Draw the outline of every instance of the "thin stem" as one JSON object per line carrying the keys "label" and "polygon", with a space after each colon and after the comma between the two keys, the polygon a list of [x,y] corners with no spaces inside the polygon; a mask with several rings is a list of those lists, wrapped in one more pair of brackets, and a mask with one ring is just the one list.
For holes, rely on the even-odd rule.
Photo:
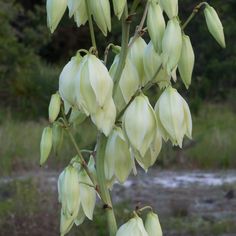
{"label": "thin stem", "polygon": [[153,211],[153,208],[150,206],[146,206],[144,207],[143,207],[139,209],[136,210],[136,212],[140,213],[145,210],[149,210]]}
{"label": "thin stem", "polygon": [[98,182],[99,184],[99,188],[101,196],[105,201],[104,209],[105,209],[107,216],[108,225],[109,229],[109,235],[111,236],[115,236],[117,231],[117,225],[112,205],[111,197],[110,196],[109,191],[106,185],[106,181],[104,169],[105,148],[106,147],[107,139],[103,134],[99,133],[98,137],[97,146],[97,155],[96,159],[97,173]]}
{"label": "thin stem", "polygon": [[120,79],[125,63],[128,51],[129,32],[130,30],[130,23],[127,18],[128,18],[128,9],[127,4],[126,4],[122,17],[122,39],[120,57],[119,62],[113,79],[115,84],[114,89],[115,92],[116,88],[116,87]]}
{"label": "thin stem", "polygon": [[140,23],[136,29],[136,30],[131,42],[130,41],[129,48],[130,48],[138,37],[140,37],[140,36],[143,32],[143,27],[147,16],[148,10],[148,8],[150,3],[148,0],[145,6],[145,9]]}
{"label": "thin stem", "polygon": [[95,49],[96,51],[97,49],[95,36],[94,29],[92,19],[91,13],[89,5],[88,0],[85,0],[86,5],[86,9],[88,17],[89,27],[91,39],[92,44]]}
{"label": "thin stem", "polygon": [[191,14],[187,19],[185,22],[182,26],[182,30],[184,30],[186,27],[195,16],[199,11],[201,8],[203,6],[209,4],[206,2],[202,2],[196,6],[193,10]]}

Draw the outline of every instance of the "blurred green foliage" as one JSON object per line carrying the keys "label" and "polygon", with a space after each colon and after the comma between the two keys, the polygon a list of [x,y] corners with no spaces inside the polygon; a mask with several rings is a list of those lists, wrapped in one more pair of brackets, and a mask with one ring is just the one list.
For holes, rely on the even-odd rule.
{"label": "blurred green foliage", "polygon": [[[78,29],[72,19],[69,19],[67,13],[54,34],[50,35],[46,25],[46,21],[45,0],[30,1],[28,0],[0,0],[0,101],[0,105],[4,107],[8,107],[15,112],[16,117],[32,118],[33,117],[46,116],[47,111],[47,107],[51,93],[57,90],[58,84],[58,76],[63,66],[76,51],[80,48],[89,48],[91,44],[87,25]],[[219,0],[210,0],[209,3],[216,8],[219,15],[223,23],[225,31],[227,48],[223,50],[219,46],[208,32],[205,22],[204,15],[202,11],[193,19],[191,23],[186,29],[185,33],[190,35],[195,50],[196,60],[192,85],[187,92],[183,85],[180,81],[175,85],[181,92],[184,96],[189,97],[193,113],[198,111],[203,100],[220,101],[226,98],[232,88],[236,86],[235,74],[236,66],[236,46],[234,42],[236,37],[235,24],[235,16],[236,2],[233,0],[228,0],[223,2]],[[105,39],[96,26],[95,27],[96,34],[99,47],[99,55],[102,56],[104,49],[109,42],[120,44],[121,37],[119,21],[113,16],[112,23],[113,29],[111,34]],[[197,3],[193,0],[184,0],[180,2],[180,20],[184,22],[190,14]],[[144,7],[145,1],[141,1],[142,3],[136,13],[132,18],[131,35],[135,31],[135,27],[139,22]],[[149,41],[148,35],[144,35],[145,41]],[[109,64],[113,58],[109,55]]]}

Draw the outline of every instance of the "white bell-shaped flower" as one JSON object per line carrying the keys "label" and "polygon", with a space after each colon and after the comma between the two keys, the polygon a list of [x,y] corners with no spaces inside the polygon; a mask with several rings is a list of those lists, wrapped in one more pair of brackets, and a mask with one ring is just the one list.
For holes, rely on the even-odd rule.
{"label": "white bell-shaped flower", "polygon": [[106,67],[104,65],[96,56],[89,54],[82,59],[80,69],[76,79],[77,101],[77,106],[82,108],[82,109],[87,115],[91,115],[92,120],[98,128],[99,130],[103,131],[105,135],[108,135],[114,124],[116,115],[116,110],[112,96],[113,82]]}
{"label": "white bell-shaped flower", "polygon": [[[139,79],[140,81],[142,86],[146,84],[147,80],[146,80],[144,72],[143,59],[145,49],[147,45],[143,38],[142,37],[138,37],[131,46],[129,50],[128,55],[129,58],[132,62],[137,70],[139,75]],[[133,38],[132,39],[131,37],[130,42],[132,42]]]}
{"label": "white bell-shaped flower", "polygon": [[145,222],[145,228],[148,234],[148,236],[161,236],[163,235],[161,227],[159,220],[158,215],[152,212],[149,212],[147,215]]}
{"label": "white bell-shaped flower", "polygon": [[[121,75],[117,89],[114,93],[114,101],[116,105],[118,111],[121,111],[124,106],[128,103],[139,87],[140,84],[139,77],[138,73],[134,65],[130,59],[131,58],[127,58],[126,61],[124,68]],[[119,62],[119,56],[118,54],[115,58],[113,63],[109,71],[110,74],[113,79]]]}
{"label": "white bell-shaped flower", "polygon": [[131,219],[126,223],[121,226],[118,230],[116,234],[116,236],[149,236],[144,227],[143,222],[141,218],[137,216],[135,216],[135,217]]}
{"label": "white bell-shaped flower", "polygon": [[92,14],[95,21],[99,28],[106,37],[107,35],[107,31],[111,32],[111,17],[110,8],[110,4],[109,0],[99,0],[93,1],[95,0],[88,0],[91,11]]}
{"label": "white bell-shaped flower", "polygon": [[160,6],[156,1],[157,0],[152,0],[149,5],[147,19],[147,25],[149,34],[152,42],[156,51],[156,52],[161,53],[162,49],[162,40],[164,33],[166,24],[163,16],[162,10]]}
{"label": "white bell-shaped flower", "polygon": [[[79,172],[80,193],[81,205],[84,213],[91,221],[93,218],[93,214],[96,202],[96,192],[94,187],[93,186],[92,188],[93,184],[91,180],[83,168]],[[77,217],[78,219],[78,216]]]}
{"label": "white bell-shaped flower", "polygon": [[72,17],[74,14],[74,19],[77,24],[78,28],[79,27],[87,22],[88,18],[87,10],[86,8],[86,4],[85,0],[68,0],[69,17]]}
{"label": "white bell-shaped flower", "polygon": [[180,59],[178,65],[178,69],[180,73],[181,78],[184,83],[186,88],[188,89],[188,88],[191,83],[193,69],[194,65],[195,57],[192,45],[190,39],[187,35],[183,35],[183,41],[181,54]]}
{"label": "white bell-shaped flower", "polygon": [[182,46],[182,37],[181,28],[179,24],[179,22],[177,18],[172,18],[174,19],[169,20],[164,34],[162,43],[162,47],[163,55],[162,53],[163,61],[163,65],[164,67],[167,71],[170,76],[173,70],[177,65],[180,58]]}
{"label": "white bell-shaped flower", "polygon": [[61,202],[62,206],[63,214],[67,216],[67,217],[72,216],[75,218],[77,216],[80,204],[80,189],[78,172],[76,168],[72,166],[68,166],[61,174],[59,177],[58,182],[58,191],[59,201]]}
{"label": "white bell-shaped flower", "polygon": [[68,216],[64,213],[62,209],[61,210],[60,225],[60,235],[63,236],[65,235],[70,231],[74,224],[74,216]]}
{"label": "white bell-shaped flower", "polygon": [[159,2],[161,6],[161,7],[166,13],[169,18],[169,19],[173,19],[171,18],[178,16],[178,0],[159,0]]}
{"label": "white bell-shaped flower", "polygon": [[49,28],[52,34],[54,32],[58,25],[66,10],[67,6],[67,0],[59,0],[61,1],[55,0],[47,0],[46,4],[47,16],[47,23]]}
{"label": "white bell-shaped flower", "polygon": [[76,97],[78,90],[77,92],[75,84],[76,80],[76,77],[79,71],[81,59],[83,58],[79,55],[81,54],[77,54],[76,56],[72,57],[70,61],[66,64],[61,73],[59,79],[59,93],[64,102],[65,103],[70,105],[68,106],[75,106],[76,102]]}
{"label": "white bell-shaped flower", "polygon": [[129,146],[127,143],[123,133],[122,129],[118,127],[115,127],[111,133],[108,139],[105,152],[105,162],[104,164],[106,177],[109,181],[115,175],[118,180],[120,183],[124,183],[128,177],[132,169],[132,162],[131,155],[129,150]]}
{"label": "white bell-shaped flower", "polygon": [[151,144],[155,136],[157,127],[157,123],[154,111],[152,107],[149,102],[148,98],[144,95],[140,93],[133,101],[129,106],[126,111],[123,117],[123,128],[126,135],[131,146],[137,154],[143,157]]}
{"label": "white bell-shaped flower", "polygon": [[224,33],[223,27],[218,15],[214,8],[212,7],[208,4],[206,4],[206,6],[204,10],[204,13],[207,25],[209,31],[215,39],[221,46],[221,47],[225,48],[226,47]]}
{"label": "white bell-shaped flower", "polygon": [[160,130],[157,128],[155,137],[147,151],[144,156],[145,157],[142,157],[139,155],[136,156],[136,159],[141,167],[146,171],[152,166],[153,166],[156,161],[159,154],[161,150],[162,146],[162,138]]}
{"label": "white bell-shaped flower", "polygon": [[153,80],[151,81],[159,84],[157,85],[161,88],[164,88],[170,85],[170,80],[171,76],[168,75],[166,71],[162,66],[162,58],[155,50],[153,46],[153,43],[150,41],[145,50],[144,56],[143,59],[144,68],[145,72],[145,76],[148,81]]}
{"label": "white bell-shaped flower", "polygon": [[113,0],[113,6],[115,15],[119,18],[117,19],[120,19],[124,10],[125,6],[127,2],[127,0]]}
{"label": "white bell-shaped flower", "polygon": [[158,120],[160,124],[160,128],[162,132],[162,135],[165,140],[170,139],[173,145],[179,145],[181,148],[184,135],[187,135],[190,139],[192,134],[192,121],[190,111],[187,103],[186,102],[177,91],[177,90],[169,86],[162,94],[157,102],[155,106],[155,110]]}

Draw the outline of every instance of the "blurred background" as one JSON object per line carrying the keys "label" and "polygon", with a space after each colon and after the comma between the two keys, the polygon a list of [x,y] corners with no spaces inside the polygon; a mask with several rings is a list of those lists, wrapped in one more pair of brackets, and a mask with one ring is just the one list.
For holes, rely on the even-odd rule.
{"label": "blurred background", "polygon": [[[132,176],[123,187],[115,183],[113,192],[116,212],[121,223],[128,219],[130,211],[137,205],[152,204],[159,215],[165,236],[212,235],[231,236],[236,235],[236,96],[236,12],[236,0],[213,0],[208,1],[217,11],[224,25],[227,48],[223,50],[208,32],[202,11],[197,15],[185,31],[191,38],[196,56],[196,61],[192,84],[187,92],[180,81],[174,85],[189,102],[193,118],[193,141],[186,140],[183,149],[175,148],[169,143],[164,145],[155,167],[146,174],[141,169],[137,177]],[[46,166],[39,168],[39,144],[42,130],[47,124],[47,110],[50,97],[58,88],[58,77],[63,67],[80,48],[89,49],[91,44],[87,25],[78,29],[67,13],[54,34],[50,34],[46,24],[45,0],[0,0],[0,236],[16,235],[47,236],[59,235],[59,212],[60,206],[57,201],[57,191],[56,186],[58,174],[68,163],[75,153],[74,149],[66,139],[59,155],[52,154]],[[100,205],[98,205],[94,222],[86,221],[82,227],[74,228],[69,235],[106,236],[106,222]],[[95,144],[96,129],[85,121],[75,132],[76,138],[82,148],[90,148]],[[102,55],[107,44],[111,42],[120,44],[121,31],[119,21],[114,16],[112,33],[105,39],[95,26],[100,55]],[[180,19],[185,21],[198,1],[190,0],[181,0],[180,5]],[[133,19],[132,26],[132,35],[139,21],[144,5],[141,5]],[[160,93],[155,87],[149,94],[150,100],[154,104]],[[150,41],[145,34],[146,42]],[[113,61],[111,56],[109,62]]]}

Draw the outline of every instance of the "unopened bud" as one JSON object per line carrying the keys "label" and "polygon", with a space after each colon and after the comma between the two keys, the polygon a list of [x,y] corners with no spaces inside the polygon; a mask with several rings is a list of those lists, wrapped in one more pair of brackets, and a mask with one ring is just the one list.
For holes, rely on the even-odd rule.
{"label": "unopened bud", "polygon": [[158,215],[152,212],[149,212],[147,215],[145,223],[145,228],[149,236],[161,236],[163,235],[161,227],[159,220]]}
{"label": "unopened bud", "polygon": [[194,53],[190,39],[187,35],[183,35],[183,41],[181,54],[180,59],[178,65],[178,69],[180,73],[181,78],[185,85],[187,89],[191,83],[192,75],[194,64],[195,58]]}
{"label": "unopened bud", "polygon": [[60,21],[66,10],[67,6],[67,0],[59,0],[61,1],[55,0],[47,0],[46,6],[47,14],[47,20],[48,26],[52,34],[54,32]]}
{"label": "unopened bud", "polygon": [[[145,49],[147,45],[145,41],[140,37],[138,37],[131,46],[129,50],[128,56],[130,60],[131,60],[138,72],[140,82],[141,81],[142,86],[146,84],[146,82],[147,82],[144,74],[143,59]],[[132,42],[133,38],[132,39],[131,37],[130,42]]]}
{"label": "unopened bud", "polygon": [[52,129],[49,127],[45,127],[47,128],[44,128],[41,139],[40,146],[40,165],[43,165],[47,160],[51,151],[52,147]]}
{"label": "unopened bud", "polygon": [[163,16],[162,10],[159,4],[157,4],[155,0],[154,0],[150,2],[148,10],[147,21],[147,25],[149,34],[152,42],[156,51],[156,52],[161,53],[162,49],[162,40],[164,33],[166,24]]}
{"label": "unopened bud", "polygon": [[163,65],[164,67],[167,71],[170,76],[172,71],[177,65],[181,54],[182,44],[182,35],[181,30],[178,19],[176,18],[172,18],[174,19],[169,20],[164,35],[162,43],[162,47],[163,53],[162,55],[163,59]]}
{"label": "unopened bud", "polygon": [[221,46],[221,47],[225,48],[226,47],[225,42],[225,40],[223,28],[222,24],[215,9],[208,4],[206,4],[206,6],[204,10],[204,13],[207,25],[209,31],[215,39]]}
{"label": "unopened bud", "polygon": [[48,110],[49,116],[49,121],[52,123],[56,120],[59,114],[60,110],[61,102],[60,95],[57,93],[56,93],[52,95],[51,98]]}
{"label": "unopened bud", "polygon": [[59,123],[55,122],[53,125],[52,130],[52,134],[53,138],[52,136],[53,148],[55,153],[56,153],[57,155],[60,150],[63,142],[64,132],[63,128],[62,127]]}

